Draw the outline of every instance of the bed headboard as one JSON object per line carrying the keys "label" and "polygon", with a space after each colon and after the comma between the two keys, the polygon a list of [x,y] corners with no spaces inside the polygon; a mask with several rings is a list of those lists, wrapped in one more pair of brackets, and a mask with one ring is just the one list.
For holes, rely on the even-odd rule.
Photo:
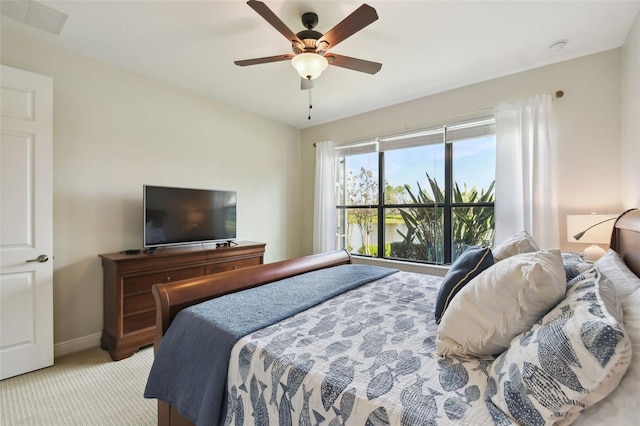
{"label": "bed headboard", "polygon": [[621,214],[616,221],[613,229],[610,247],[618,253],[619,253],[624,261],[635,274],[640,277],[640,209],[630,209]]}

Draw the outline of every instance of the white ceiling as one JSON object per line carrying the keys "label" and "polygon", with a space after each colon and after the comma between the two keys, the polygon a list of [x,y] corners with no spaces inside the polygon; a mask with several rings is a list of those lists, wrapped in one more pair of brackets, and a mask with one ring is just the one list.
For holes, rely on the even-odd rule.
{"label": "white ceiling", "polygon": [[[377,11],[380,19],[330,50],[339,54],[383,63],[382,70],[374,76],[331,66],[314,82],[312,120],[307,119],[308,92],[300,90],[300,78],[287,61],[244,67],[233,65],[234,60],[276,55],[292,52],[288,41],[241,0],[216,1],[133,1],[129,0],[111,1],[41,1],[42,3],[70,16],[58,36],[2,16],[2,27],[61,47],[222,101],[298,128],[303,128],[517,72],[622,46],[640,7],[640,0],[616,1],[389,1],[367,0]],[[295,32],[302,30],[300,15],[311,10],[319,15],[318,31],[324,33],[357,8],[364,1],[292,1],[264,0],[265,4]],[[567,46],[559,51],[549,50],[549,45],[561,39],[569,40]]]}

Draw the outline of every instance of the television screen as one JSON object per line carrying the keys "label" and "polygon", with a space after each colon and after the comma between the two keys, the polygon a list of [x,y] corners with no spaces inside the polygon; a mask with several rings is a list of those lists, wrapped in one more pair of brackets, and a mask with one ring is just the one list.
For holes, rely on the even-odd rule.
{"label": "television screen", "polygon": [[144,185],[144,247],[151,247],[224,241],[230,241],[236,238],[236,192],[232,191],[180,188]]}

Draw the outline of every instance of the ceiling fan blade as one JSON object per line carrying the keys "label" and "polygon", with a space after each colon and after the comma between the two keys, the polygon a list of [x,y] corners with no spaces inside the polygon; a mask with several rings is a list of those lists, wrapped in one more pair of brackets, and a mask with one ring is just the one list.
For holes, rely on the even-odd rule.
{"label": "ceiling fan blade", "polygon": [[303,90],[309,90],[314,88],[314,80],[310,80],[305,78],[301,78],[301,82],[300,89]]}
{"label": "ceiling fan blade", "polygon": [[234,61],[234,64],[241,66],[247,66],[268,63],[273,62],[277,62],[291,59],[296,55],[290,54],[281,55],[266,57],[243,60]]}
{"label": "ceiling fan blade", "polygon": [[264,19],[292,43],[299,44],[304,47],[303,43],[293,31],[279,18],[261,1],[254,0],[250,0],[246,3],[259,14]]}
{"label": "ceiling fan blade", "polygon": [[320,46],[323,41],[329,44],[328,48],[332,48],[355,33],[364,28],[378,19],[377,13],[375,9],[367,4],[364,4],[357,9],[330,30],[319,39],[316,46]]}
{"label": "ceiling fan blade", "polygon": [[330,53],[325,55],[330,65],[336,66],[370,74],[375,74],[381,69],[382,65],[381,63],[374,62],[356,58]]}

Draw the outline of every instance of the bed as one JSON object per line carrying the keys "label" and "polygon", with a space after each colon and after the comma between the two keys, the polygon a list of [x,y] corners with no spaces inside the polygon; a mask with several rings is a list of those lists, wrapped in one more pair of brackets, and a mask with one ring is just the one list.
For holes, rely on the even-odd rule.
{"label": "bed", "polygon": [[[458,260],[444,278],[353,264],[347,251],[336,251],[154,286],[157,314],[154,362],[144,397],[158,399],[158,425],[223,424],[337,425],[544,424],[632,424],[640,414],[636,400],[640,386],[640,224],[640,211],[634,208],[620,215],[614,227],[610,251],[594,265],[582,261],[578,255],[538,249],[530,236],[516,235],[496,249],[469,250],[470,265]],[[519,284],[504,287],[505,279]]]}

